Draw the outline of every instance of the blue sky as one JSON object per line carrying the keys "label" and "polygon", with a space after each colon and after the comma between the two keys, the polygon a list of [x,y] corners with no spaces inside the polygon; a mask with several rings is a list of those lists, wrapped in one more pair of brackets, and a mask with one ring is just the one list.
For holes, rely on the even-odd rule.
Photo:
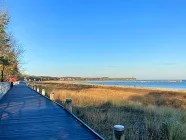
{"label": "blue sky", "polygon": [[13,32],[15,37],[23,46],[25,50],[24,56],[25,66],[25,73],[32,75],[69,76],[98,77],[102,76],[117,77],[135,77],[139,79],[186,79],[186,13],[186,0],[97,0],[16,0],[5,0],[5,5],[8,9],[11,20],[9,31]]}

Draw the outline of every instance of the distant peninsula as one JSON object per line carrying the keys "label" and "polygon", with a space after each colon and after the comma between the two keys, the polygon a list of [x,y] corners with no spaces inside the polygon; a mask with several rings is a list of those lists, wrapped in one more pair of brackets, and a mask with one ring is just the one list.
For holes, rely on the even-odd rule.
{"label": "distant peninsula", "polygon": [[86,77],[62,77],[58,80],[67,81],[136,81],[136,78],[116,78],[102,77],[93,77],[95,78],[89,77],[84,78]]}
{"label": "distant peninsula", "polygon": [[53,82],[53,80],[66,81],[135,81],[138,79],[134,78],[118,78],[102,77],[73,77],[69,76],[65,77],[59,77],[43,76],[37,76],[29,75],[25,75],[21,78],[25,77],[28,79],[26,80],[33,81],[48,81],[52,80]]}
{"label": "distant peninsula", "polygon": [[134,78],[118,78],[102,77],[75,77],[71,76],[63,77],[59,77],[43,76],[24,75],[22,78],[23,80],[25,76],[27,80],[32,81],[134,81],[143,83],[150,82],[169,82],[176,83],[180,83],[184,80],[173,80],[175,79],[171,80],[141,80]]}

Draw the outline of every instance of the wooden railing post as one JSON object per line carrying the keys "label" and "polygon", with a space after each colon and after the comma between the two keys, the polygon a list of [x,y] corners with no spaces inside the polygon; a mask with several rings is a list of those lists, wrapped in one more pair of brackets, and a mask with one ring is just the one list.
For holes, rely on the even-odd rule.
{"label": "wooden railing post", "polygon": [[45,96],[45,89],[42,89],[42,95]]}
{"label": "wooden railing post", "polygon": [[113,129],[113,140],[124,140],[124,126],[120,125],[115,125]]}
{"label": "wooden railing post", "polygon": [[52,91],[50,94],[50,100],[54,101],[54,93]]}
{"label": "wooden railing post", "polygon": [[65,103],[65,107],[68,111],[72,113],[72,99],[71,98],[67,98]]}
{"label": "wooden railing post", "polygon": [[38,86],[37,88],[37,92],[39,93],[39,89],[40,90]]}

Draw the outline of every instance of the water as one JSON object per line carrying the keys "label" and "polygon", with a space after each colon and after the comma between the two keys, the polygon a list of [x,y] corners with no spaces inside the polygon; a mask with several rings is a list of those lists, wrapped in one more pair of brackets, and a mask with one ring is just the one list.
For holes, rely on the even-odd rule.
{"label": "water", "polygon": [[179,83],[174,82],[170,82],[156,81],[148,81],[144,82],[136,81],[98,81],[86,82],[84,83],[91,84],[106,85],[122,86],[128,86],[137,87],[152,88],[160,88],[171,89],[182,90],[186,90],[186,80],[181,81],[183,82],[177,82]]}

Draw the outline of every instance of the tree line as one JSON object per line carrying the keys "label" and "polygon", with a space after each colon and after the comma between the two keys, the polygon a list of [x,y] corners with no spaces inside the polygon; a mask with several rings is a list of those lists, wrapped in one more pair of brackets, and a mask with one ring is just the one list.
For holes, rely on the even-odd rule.
{"label": "tree line", "polygon": [[8,12],[4,10],[0,11],[0,65],[1,75],[0,80],[2,81],[6,81],[7,78],[14,76],[20,76],[21,74],[20,68],[21,64],[21,56],[23,52],[23,49],[18,44],[13,37],[13,35],[7,31],[10,19],[8,16]]}

